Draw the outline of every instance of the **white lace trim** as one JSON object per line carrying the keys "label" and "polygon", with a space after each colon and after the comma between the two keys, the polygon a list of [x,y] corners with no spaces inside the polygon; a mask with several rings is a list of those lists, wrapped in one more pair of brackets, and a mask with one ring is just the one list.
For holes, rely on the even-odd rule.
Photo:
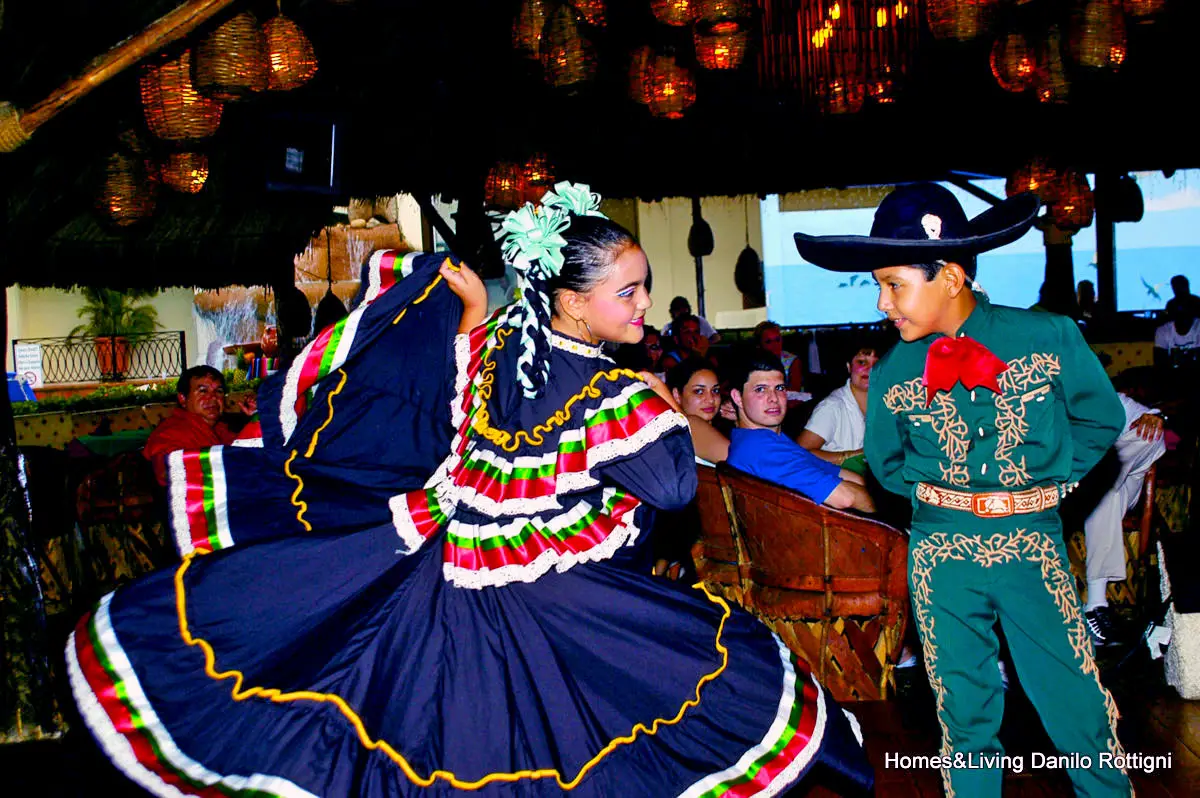
{"label": "white lace trim", "polygon": [[[705,794],[721,783],[743,777],[757,760],[769,754],[787,727],[792,708],[798,696],[803,696],[803,686],[796,684],[801,677],[792,666],[789,648],[775,635],[783,669],[783,682],[775,719],[759,743],[748,749],[734,765],[722,771],[710,774],[691,785],[679,798],[695,798]],[[805,679],[806,683],[811,682],[817,693],[817,717],[809,741],[766,787],[752,795],[769,798],[791,787],[801,771],[812,761],[822,744],[827,721],[823,687],[814,679]]]}
{"label": "white lace trim", "polygon": [[[197,783],[210,786],[231,788],[235,791],[260,791],[289,798],[317,798],[313,794],[280,777],[258,773],[247,776],[218,774],[188,756],[180,749],[159,717],[140,684],[137,674],[117,639],[109,613],[112,593],[100,600],[94,616],[99,646],[112,665],[124,687],[127,700],[135,706],[142,720],[141,731],[154,739],[159,759]],[[71,688],[85,721],[112,762],[132,780],[159,798],[181,798],[184,794],[141,763],[125,735],[117,730],[83,674],[76,654],[75,631],[67,643],[66,657]]]}
{"label": "white lace trim", "polygon": [[[553,568],[560,573],[564,573],[579,564],[609,559],[622,546],[633,544],[641,533],[634,520],[634,515],[641,503],[637,502],[622,517],[629,520],[621,522],[604,540],[587,550],[580,552],[561,552],[547,550],[527,564],[509,565],[494,569],[468,569],[443,562],[443,575],[446,580],[458,587],[472,589],[499,587],[516,582],[530,583],[535,581]],[[613,489],[605,489],[606,504]]]}
{"label": "white lace trim", "polygon": [[411,554],[417,551],[426,542],[426,538],[421,535],[416,528],[408,508],[406,494],[399,494],[389,499],[389,507],[392,511],[393,525],[402,542],[407,546],[406,554]]}
{"label": "white lace trim", "polygon": [[470,359],[470,333],[460,333],[455,336],[454,345],[454,351],[456,370],[453,395],[451,402],[451,415],[452,425],[457,431],[466,420],[466,413],[462,407],[462,402],[468,383],[468,371]]}
{"label": "white lace trim", "polygon": [[683,414],[673,410],[669,410],[654,418],[633,434],[625,438],[615,439],[586,448],[588,469],[617,458],[632,455],[677,428],[689,430],[689,425]]}
{"label": "white lace trim", "polygon": [[555,332],[551,334],[551,347],[557,349],[585,357],[596,358],[603,356],[603,350],[601,346],[587,344],[561,335]]}
{"label": "white lace trim", "polygon": [[195,550],[191,537],[190,522],[186,509],[186,474],[183,462],[183,450],[176,450],[167,455],[167,466],[169,478],[169,495],[171,523],[177,548],[182,557]]}

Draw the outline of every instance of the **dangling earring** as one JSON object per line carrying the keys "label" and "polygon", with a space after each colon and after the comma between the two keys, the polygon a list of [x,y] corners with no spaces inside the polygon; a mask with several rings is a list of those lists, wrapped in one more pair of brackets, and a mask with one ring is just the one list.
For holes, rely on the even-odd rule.
{"label": "dangling earring", "polygon": [[577,325],[577,329],[579,329],[581,324],[586,331],[586,335],[581,334],[579,337],[591,344],[597,343],[588,323],[585,319],[579,318],[575,320]]}

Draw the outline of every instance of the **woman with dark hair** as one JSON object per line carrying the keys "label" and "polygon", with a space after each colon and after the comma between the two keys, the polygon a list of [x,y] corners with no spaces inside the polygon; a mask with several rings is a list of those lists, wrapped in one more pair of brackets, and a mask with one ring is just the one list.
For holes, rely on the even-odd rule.
{"label": "woman with dark hair", "polygon": [[674,510],[689,502],[697,484],[687,423],[661,382],[614,365],[601,351],[602,342],[637,343],[648,307],[646,256],[629,233],[599,214],[596,194],[562,182],[538,206],[528,205],[504,219],[504,253],[518,274],[522,300],[487,317],[483,282],[453,257],[374,253],[367,270],[363,300],[349,316],[321,334],[260,397],[261,435],[244,446],[171,455],[172,522],[184,557],[179,569],[151,575],[106,597],[79,625],[67,650],[72,685],[83,716],[110,758],[131,778],[156,795],[203,794],[413,796],[775,795],[800,779],[819,758],[870,788],[869,769],[843,713],[768,627],[706,592],[653,577],[645,533],[655,508]]}
{"label": "woman with dark hair", "polygon": [[685,360],[667,373],[667,385],[675,402],[688,420],[698,463],[709,465],[725,460],[728,453],[729,440],[711,425],[720,410],[721,401],[720,380],[708,361],[694,356]]}

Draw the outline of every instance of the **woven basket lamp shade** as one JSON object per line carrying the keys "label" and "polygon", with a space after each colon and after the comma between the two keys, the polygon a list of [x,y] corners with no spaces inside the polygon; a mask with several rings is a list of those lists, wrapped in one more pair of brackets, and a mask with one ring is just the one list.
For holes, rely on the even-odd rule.
{"label": "woven basket lamp shade", "polygon": [[[729,70],[738,68],[744,61],[749,41],[749,30],[740,29],[733,23],[719,23],[709,32],[704,32],[699,25],[694,28],[693,35],[697,60],[703,68],[711,70]],[[720,30],[724,26],[734,26],[731,30]]]}
{"label": "woven basket lamp shade", "polygon": [[1124,10],[1128,22],[1138,24],[1153,22],[1158,15],[1164,10],[1167,4],[1167,0],[1124,0]]}
{"label": "woven basket lamp shade", "polygon": [[591,26],[601,28],[607,24],[606,12],[606,0],[568,0],[569,3],[580,16]]}
{"label": "woven basket lamp shade", "polygon": [[629,71],[629,94],[634,101],[644,105],[649,103],[650,96],[648,81],[648,71],[653,62],[655,55],[653,48],[649,46],[643,46],[638,48],[632,53]]}
{"label": "woven basket lamp shade", "polygon": [[692,24],[694,0],[650,0],[650,8],[656,20],[660,23],[671,26],[680,27]]}
{"label": "woven basket lamp shade", "polygon": [[1127,54],[1127,45],[1124,13],[1121,0],[1090,0],[1073,16],[1070,40],[1072,56],[1080,66],[1095,69],[1119,69]]}
{"label": "woven basket lamp shade", "polygon": [[1068,101],[1070,82],[1067,76],[1063,56],[1062,36],[1057,26],[1051,26],[1038,48],[1034,87],[1039,102],[1060,104]]}
{"label": "woven basket lamp shade", "polygon": [[1001,36],[995,42],[991,51],[990,60],[991,71],[1000,87],[1007,91],[1017,93],[1023,92],[1034,85],[1037,65],[1035,52],[1024,35],[1017,31]]}
{"label": "woven basket lamp shade", "polygon": [[488,205],[499,208],[514,209],[521,205],[525,200],[525,187],[523,169],[520,165],[509,162],[499,162],[489,170],[485,185],[485,201]]}
{"label": "woven basket lamp shade", "polygon": [[926,0],[926,16],[929,29],[935,38],[962,41],[970,41],[985,33],[991,20],[991,14],[999,0]]}
{"label": "woven basket lamp shade", "polygon": [[545,80],[551,85],[557,88],[573,90],[594,78],[597,65],[593,46],[580,32],[572,10],[564,4],[558,8],[547,21],[541,40],[540,53]]}
{"label": "woven basket lamp shade", "polygon": [[153,213],[156,203],[156,185],[150,178],[142,158],[115,152],[107,161],[104,184],[98,202],[100,208],[117,227],[128,227],[149,218]]}
{"label": "woven basket lamp shade", "polygon": [[522,176],[525,192],[525,200],[529,202],[539,202],[543,195],[554,185],[554,176],[553,169],[546,154],[542,153],[534,153],[525,164],[522,171]]}
{"label": "woven basket lamp shade", "polygon": [[657,55],[650,64],[646,74],[646,91],[649,109],[653,115],[669,119],[678,119],[683,117],[684,113],[696,100],[696,88],[694,79],[690,71],[678,65],[674,57],[667,55]]}
{"label": "woven basket lamp shade", "polygon": [[1067,170],[1059,176],[1056,198],[1046,212],[1052,224],[1064,231],[1073,232],[1091,225],[1094,215],[1094,195],[1084,174],[1074,170]]}
{"label": "woven basket lamp shade", "polygon": [[1021,166],[1006,179],[1005,191],[1008,198],[1023,193],[1034,193],[1044,205],[1049,205],[1056,202],[1062,171],[1049,163],[1046,159],[1038,157]]}
{"label": "woven basket lamp shade", "polygon": [[513,48],[524,57],[535,59],[539,57],[540,49],[540,41],[547,18],[546,0],[522,0],[513,24]]}
{"label": "woven basket lamp shade", "polygon": [[193,86],[191,72],[191,52],[185,51],[174,59],[148,63],[140,69],[139,88],[144,114],[151,133],[161,139],[172,141],[198,140],[212,136],[219,127],[223,106],[220,101],[201,95]]}
{"label": "woven basket lamp shade", "polygon": [[267,21],[263,26],[269,67],[267,89],[277,91],[285,91],[300,87],[314,77],[318,70],[318,61],[313,47],[309,39],[295,22],[281,14]]}
{"label": "woven basket lamp shade", "polygon": [[199,192],[204,186],[209,175],[209,163],[206,155],[194,152],[172,152],[164,159],[159,170],[159,178],[163,184],[179,192],[193,194]]}
{"label": "woven basket lamp shade", "polygon": [[267,89],[269,72],[265,37],[254,16],[247,11],[235,16],[219,27],[197,45],[193,55],[193,81],[197,90],[211,97],[228,101],[241,100]]}

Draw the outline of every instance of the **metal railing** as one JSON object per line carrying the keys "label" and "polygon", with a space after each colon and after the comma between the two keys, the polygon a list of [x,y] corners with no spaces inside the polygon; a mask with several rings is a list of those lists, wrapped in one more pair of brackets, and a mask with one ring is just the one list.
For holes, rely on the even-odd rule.
{"label": "metal railing", "polygon": [[[39,345],[43,384],[128,380],[178,377],[186,367],[185,331],[165,331],[155,333],[110,337],[58,337],[13,339],[14,362],[30,357],[27,345]],[[24,358],[18,358],[18,347],[23,347]]]}

